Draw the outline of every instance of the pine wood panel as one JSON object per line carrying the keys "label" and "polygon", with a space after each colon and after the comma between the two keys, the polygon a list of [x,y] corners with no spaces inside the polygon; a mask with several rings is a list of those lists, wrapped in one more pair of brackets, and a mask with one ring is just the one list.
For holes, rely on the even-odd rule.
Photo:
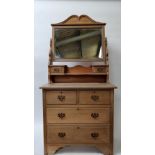
{"label": "pine wood panel", "polygon": [[110,141],[109,134],[110,136],[110,127],[108,126],[89,126],[91,127],[83,126],[63,126],[59,125],[61,126],[48,126],[47,129],[47,143],[54,143],[52,144],[61,143],[109,143]]}
{"label": "pine wood panel", "polygon": [[89,75],[85,74],[87,75],[63,75],[65,76],[58,75],[54,75],[51,77],[51,81],[55,83],[79,83],[77,82],[82,83],[93,83],[91,82],[98,83],[102,83],[106,82],[106,79],[107,75]]}
{"label": "pine wood panel", "polygon": [[53,26],[59,26],[62,25],[60,26],[69,25],[106,25],[106,23],[98,22],[89,17],[90,16],[84,15],[79,16],[75,15],[73,15],[69,17],[65,20],[59,23],[55,24],[50,24]]}
{"label": "pine wood panel", "polygon": [[46,109],[47,117],[47,123],[110,123],[110,108],[65,108],[48,108]]}

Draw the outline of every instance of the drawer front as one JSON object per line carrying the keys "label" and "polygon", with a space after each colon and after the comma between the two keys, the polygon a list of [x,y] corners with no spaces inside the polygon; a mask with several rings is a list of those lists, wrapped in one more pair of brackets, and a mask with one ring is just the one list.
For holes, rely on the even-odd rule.
{"label": "drawer front", "polygon": [[50,68],[50,73],[64,73],[64,66],[62,67],[54,66]]}
{"label": "drawer front", "polygon": [[101,104],[110,104],[110,95],[111,91],[105,90],[100,90],[102,91],[96,90],[94,91],[79,91],[79,104],[94,104],[92,105]]}
{"label": "drawer front", "polygon": [[97,127],[96,125],[95,127],[93,126],[88,127],[82,126],[48,126],[47,129],[47,143],[51,144],[54,143],[109,143],[110,141],[110,127],[108,126]]}
{"label": "drawer front", "polygon": [[47,91],[46,94],[46,104],[76,104],[76,91]]}
{"label": "drawer front", "polygon": [[107,67],[103,66],[92,66],[92,71],[96,73],[107,73],[107,69],[108,71]]}
{"label": "drawer front", "polygon": [[61,108],[47,108],[47,113],[46,111],[47,119],[47,123],[110,123],[110,108],[76,108],[65,108],[67,109]]}

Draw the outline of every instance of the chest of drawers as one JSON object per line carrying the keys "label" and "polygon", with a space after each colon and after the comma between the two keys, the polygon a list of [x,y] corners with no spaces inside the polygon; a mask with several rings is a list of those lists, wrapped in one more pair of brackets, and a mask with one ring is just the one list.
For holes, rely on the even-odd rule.
{"label": "chest of drawers", "polygon": [[50,48],[48,70],[48,84],[41,87],[43,92],[43,107],[44,129],[44,145],[45,155],[52,155],[61,148],[69,146],[89,146],[98,148],[104,155],[113,155],[113,124],[114,102],[114,92],[115,86],[109,83],[109,69],[107,44],[107,40],[105,36],[105,27],[106,23],[98,22],[85,15],[77,16],[78,15],[73,15],[61,22],[56,24],[52,24],[52,37],[50,43]]}
{"label": "chest of drawers", "polygon": [[113,105],[114,97],[114,90],[115,86],[108,84],[91,84],[93,83],[87,84],[79,84],[73,83],[71,84],[49,84],[42,87],[43,91],[44,123],[44,135],[45,155],[52,155],[60,148],[67,146],[80,145],[93,146],[97,148],[106,155],[112,155],[113,149],[113,111],[114,103]]}

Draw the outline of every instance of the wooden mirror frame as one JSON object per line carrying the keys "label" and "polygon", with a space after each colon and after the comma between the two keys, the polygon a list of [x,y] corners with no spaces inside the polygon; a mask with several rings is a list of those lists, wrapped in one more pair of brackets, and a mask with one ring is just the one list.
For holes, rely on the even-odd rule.
{"label": "wooden mirror frame", "polygon": [[[107,57],[106,44],[105,31],[105,27],[106,23],[104,23],[98,22],[90,18],[90,17],[86,15],[76,16],[78,15],[73,15],[71,16],[65,20],[59,23],[55,24],[51,24],[52,28],[52,38],[50,42],[50,47],[49,64],[52,64],[52,62],[81,62],[81,61],[85,62],[89,62],[93,61],[96,62],[103,61],[105,65],[106,63],[107,65]],[[85,59],[74,59],[56,58],[55,55],[55,47],[54,43],[55,35],[55,29],[63,29],[67,28],[79,28],[91,29],[96,28],[101,30],[101,38],[102,43],[101,43],[103,58]]]}

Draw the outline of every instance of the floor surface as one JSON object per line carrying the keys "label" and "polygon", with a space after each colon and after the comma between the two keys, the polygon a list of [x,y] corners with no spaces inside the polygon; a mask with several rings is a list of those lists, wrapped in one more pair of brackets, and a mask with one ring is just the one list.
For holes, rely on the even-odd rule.
{"label": "floor surface", "polygon": [[[67,148],[68,147],[64,148],[58,151],[55,155],[102,155],[104,154],[100,153],[100,151],[94,148],[90,147],[69,147]],[[117,155],[122,155],[120,153],[118,154],[114,154]]]}

